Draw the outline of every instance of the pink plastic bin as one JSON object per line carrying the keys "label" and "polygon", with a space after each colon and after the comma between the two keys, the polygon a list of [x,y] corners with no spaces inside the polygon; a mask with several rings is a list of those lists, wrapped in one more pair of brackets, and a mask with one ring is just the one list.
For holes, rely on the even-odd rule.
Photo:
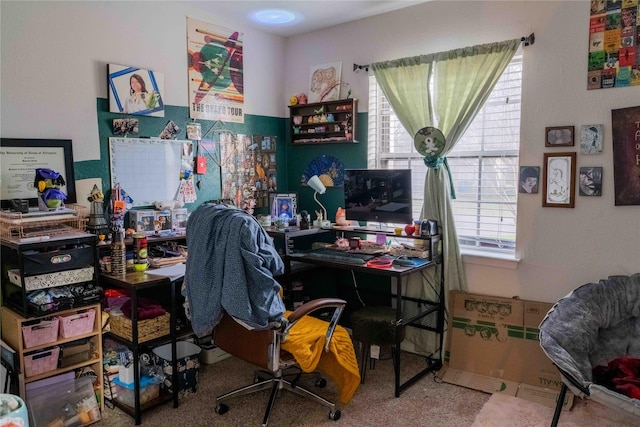
{"label": "pink plastic bin", "polygon": [[35,324],[22,326],[23,339],[25,348],[31,348],[40,345],[55,342],[58,336],[59,321],[57,317],[52,320],[46,321],[43,320]]}
{"label": "pink plastic bin", "polygon": [[60,327],[59,325],[60,335],[64,338],[69,338],[90,333],[94,330],[94,324],[96,313],[96,309],[89,309],[70,316],[59,317],[60,321]]}

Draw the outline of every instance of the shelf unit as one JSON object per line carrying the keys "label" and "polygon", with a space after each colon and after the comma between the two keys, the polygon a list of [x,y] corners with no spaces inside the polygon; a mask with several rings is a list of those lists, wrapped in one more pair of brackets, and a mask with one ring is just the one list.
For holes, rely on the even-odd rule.
{"label": "shelf unit", "polygon": [[[101,273],[99,281],[102,287],[106,289],[119,289],[130,295],[131,301],[131,309],[134,314],[131,319],[131,338],[120,336],[112,331],[104,333],[104,337],[124,345],[130,349],[133,354],[133,372],[139,372],[140,366],[139,357],[146,349],[150,350],[154,347],[167,343],[171,343],[172,365],[172,372],[178,372],[178,365],[176,344],[178,339],[189,336],[192,332],[187,327],[181,328],[178,321],[178,313],[180,289],[182,279],[174,279],[155,272],[152,268],[142,272],[131,271],[119,276]],[[137,317],[138,300],[143,297],[151,298],[163,305],[170,316],[168,333],[161,336],[154,336],[150,340],[140,335],[139,321]],[[140,402],[140,375],[134,375],[134,407],[129,406],[114,398],[113,403],[127,414],[134,418],[135,425],[139,425],[142,420],[142,412],[172,400],[174,409],[179,405],[178,380],[172,381],[172,389],[170,393],[161,386],[159,396],[144,403]],[[148,237],[149,248],[156,244],[165,244],[170,242],[183,243],[187,237],[183,236],[153,237]],[[99,246],[99,252],[106,252],[109,247],[107,243]],[[124,244],[131,246],[133,240],[127,239]]]}
{"label": "shelf unit", "polygon": [[96,293],[88,300],[81,298],[76,299],[60,298],[54,303],[37,306],[29,302],[28,297],[34,293],[68,285],[73,286],[92,287],[97,283],[98,265],[96,236],[85,232],[75,231],[70,233],[49,236],[45,239],[37,242],[21,243],[14,240],[4,238],[0,239],[3,272],[2,279],[2,304],[10,307],[25,317],[42,316],[61,310],[86,306],[100,301],[100,295]]}
{"label": "shelf unit", "polygon": [[292,145],[344,143],[357,143],[355,137],[357,126],[357,111],[358,99],[353,97],[348,99],[307,104],[290,105],[290,137]]}
{"label": "shelf unit", "polygon": [[[56,341],[25,348],[22,326],[40,320],[50,320],[54,315],[43,316],[34,318],[25,318],[8,307],[4,306],[1,309],[2,327],[2,339],[16,351],[18,364],[17,369],[20,394],[22,398],[27,399],[26,390],[26,384],[86,367],[91,367],[97,376],[96,394],[100,397],[100,406],[102,411],[103,406],[102,340],[101,333],[101,306],[98,304],[55,312],[55,316],[65,317],[77,314],[88,309],[95,310],[94,326],[90,333],[64,338],[59,335]],[[27,377],[25,373],[25,356],[48,348],[82,340],[88,338],[92,346],[91,359]]]}

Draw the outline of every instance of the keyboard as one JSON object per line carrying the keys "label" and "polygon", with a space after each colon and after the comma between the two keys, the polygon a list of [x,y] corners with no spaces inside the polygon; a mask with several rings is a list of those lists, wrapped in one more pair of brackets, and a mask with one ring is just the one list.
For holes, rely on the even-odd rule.
{"label": "keyboard", "polygon": [[317,248],[304,253],[305,257],[321,260],[336,262],[340,262],[355,265],[364,265],[371,259],[375,257],[374,255],[354,252],[350,252],[325,248]]}

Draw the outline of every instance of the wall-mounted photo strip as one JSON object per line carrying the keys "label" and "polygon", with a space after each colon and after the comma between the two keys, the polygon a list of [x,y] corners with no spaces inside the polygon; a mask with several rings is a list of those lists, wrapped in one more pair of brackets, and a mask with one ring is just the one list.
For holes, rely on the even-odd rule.
{"label": "wall-mounted photo strip", "polygon": [[581,125],[580,148],[580,154],[594,154],[601,153],[603,148],[604,126],[603,124],[598,124],[594,125]]}
{"label": "wall-mounted photo strip", "polygon": [[576,156],[576,152],[568,152],[564,153],[544,153],[543,203],[542,207],[560,207],[573,208],[575,200],[575,186]]}
{"label": "wall-mounted photo strip", "polygon": [[108,71],[109,99],[110,112],[160,117],[164,117],[164,74],[139,68],[113,64],[108,64]]}
{"label": "wall-mounted photo strip", "polygon": [[556,127],[545,127],[545,147],[570,146],[574,146],[574,126],[560,126]]}
{"label": "wall-mounted photo strip", "polygon": [[138,119],[132,119],[129,118],[125,119],[113,119],[113,136],[137,136],[139,132],[139,126]]}
{"label": "wall-mounted photo strip", "polygon": [[603,167],[580,167],[579,174],[579,196],[602,196],[602,185]]}
{"label": "wall-mounted photo strip", "polygon": [[519,183],[519,187],[518,189],[519,193],[530,194],[538,194],[539,182],[540,167],[536,166],[520,166]]}

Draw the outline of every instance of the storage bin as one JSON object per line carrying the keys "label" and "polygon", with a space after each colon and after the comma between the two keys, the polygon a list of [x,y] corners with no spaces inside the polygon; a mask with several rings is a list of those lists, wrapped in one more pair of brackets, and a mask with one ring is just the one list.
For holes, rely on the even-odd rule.
{"label": "storage bin", "polygon": [[[48,273],[31,276],[26,276],[24,280],[25,284],[25,289],[28,291],[43,289],[65,285],[93,281],[95,271],[94,267],[87,267],[85,268],[77,269]],[[13,269],[8,271],[8,275],[10,282],[22,288],[21,276],[19,269]]]}
{"label": "storage bin", "polygon": [[24,270],[32,274],[41,274],[88,267],[94,265],[94,254],[91,245],[83,245],[79,247],[40,252],[40,251],[23,251]]}
{"label": "storage bin", "polygon": [[[167,335],[170,333],[170,313],[166,313],[153,319],[140,320],[137,322],[138,332],[138,343],[142,343],[147,341]],[[115,315],[111,314],[109,320],[111,332],[132,342],[132,320],[123,315]]]}
{"label": "storage bin", "polygon": [[22,331],[25,350],[43,344],[55,342],[58,337],[58,331],[59,319],[55,318],[52,320],[40,320],[33,324],[23,324]]}
{"label": "storage bin", "polygon": [[24,361],[25,377],[31,377],[46,372],[57,369],[59,353],[60,348],[57,346],[46,349],[24,356]]}
{"label": "storage bin", "polygon": [[[201,350],[199,346],[190,342],[184,341],[180,341],[176,343],[178,382],[178,391],[189,392],[196,392],[199,367],[200,366],[199,357]],[[161,366],[165,377],[162,386],[172,393],[172,385],[175,378],[173,374],[172,363],[171,344],[166,344],[153,349],[154,358],[157,365]]]}
{"label": "storage bin", "polygon": [[60,335],[64,338],[69,338],[90,333],[94,330],[94,324],[96,313],[96,309],[87,309],[86,311],[80,312],[73,315],[59,317],[60,323],[59,327],[60,331]]}
{"label": "storage bin", "polygon": [[80,378],[55,384],[41,388],[37,393],[31,393],[28,398],[29,411],[33,422],[33,427],[68,426],[85,426],[101,420],[100,410],[93,387],[93,380],[88,377],[80,377]]}
{"label": "storage bin", "polygon": [[[119,377],[116,377],[112,380],[116,388],[116,400],[124,404],[133,408],[135,405],[134,383],[125,384],[120,381]],[[140,378],[140,404],[142,405],[149,401],[154,399],[159,396],[159,384],[153,383],[151,378],[144,376]]]}

